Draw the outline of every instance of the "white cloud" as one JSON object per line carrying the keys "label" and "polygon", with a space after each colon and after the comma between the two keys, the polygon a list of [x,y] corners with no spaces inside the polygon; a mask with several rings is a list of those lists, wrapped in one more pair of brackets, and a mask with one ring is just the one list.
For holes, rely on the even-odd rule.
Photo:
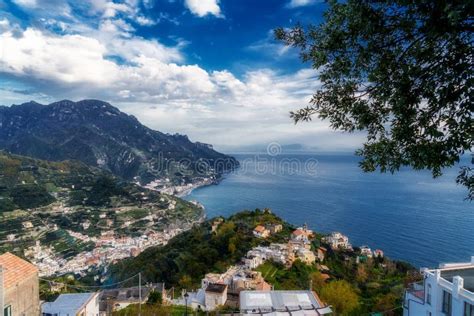
{"label": "white cloud", "polygon": [[290,8],[294,8],[311,5],[318,2],[318,0],[291,0],[288,4],[287,6]]}
{"label": "white cloud", "polygon": [[286,57],[290,56],[294,58],[297,58],[296,54],[289,54],[290,51],[292,51],[291,46],[285,45],[282,43],[275,40],[274,35],[274,30],[269,30],[266,37],[258,41],[257,41],[246,47],[247,50],[265,54],[273,58],[278,59],[276,58]]}
{"label": "white cloud", "polygon": [[[288,112],[306,105],[318,85],[314,70],[308,69],[291,74],[282,74],[269,69],[257,69],[246,73],[239,78],[227,70],[209,72],[197,65],[187,65],[181,50],[183,43],[173,47],[167,46],[154,39],[145,39],[135,35],[133,25],[121,14],[104,13],[111,8],[106,0],[98,4],[96,15],[100,18],[96,26],[75,23],[57,25],[65,32],[59,34],[49,33],[47,29],[31,27],[24,30],[5,19],[0,19],[0,73],[6,74],[30,86],[20,91],[13,88],[0,89],[0,103],[18,103],[32,99],[48,102],[64,98],[74,99],[95,98],[106,100],[137,117],[149,127],[165,132],[178,132],[188,134],[192,139],[211,143],[221,147],[254,144],[273,141],[312,143],[325,141],[341,147],[340,143],[328,140],[329,128],[326,123],[319,122],[294,126],[289,117]],[[60,22],[46,19],[45,24],[55,25]],[[130,12],[134,12],[134,3],[128,2]]]}
{"label": "white cloud", "polygon": [[35,0],[13,0],[13,2],[17,5],[22,7],[33,8],[37,6],[37,1]]}
{"label": "white cloud", "polygon": [[[319,122],[294,126],[289,117],[288,112],[306,105],[318,83],[315,78],[315,70],[302,70],[292,74],[283,75],[269,69],[261,69],[248,72],[240,79],[227,70],[209,72],[196,65],[178,64],[172,60],[182,58],[178,49],[164,46],[156,41],[133,37],[124,40],[116,28],[80,35],[74,34],[54,35],[29,27],[19,36],[13,36],[9,30],[0,35],[0,72],[44,84],[37,89],[52,99],[68,98],[72,99],[95,98],[106,100],[137,117],[149,127],[166,132],[178,132],[188,134],[193,139],[212,143],[218,146],[237,146],[274,141],[293,142],[308,133],[315,135],[329,132],[327,124]],[[121,63],[109,58],[118,54],[127,62]],[[5,100],[12,100],[12,92],[1,92]],[[24,101],[29,100],[31,95],[23,95]]]}
{"label": "white cloud", "polygon": [[5,18],[1,19],[0,20],[0,32],[4,32],[9,30],[11,28],[9,20]]}
{"label": "white cloud", "polygon": [[48,37],[38,30],[28,28],[21,37],[14,37],[11,32],[6,32],[0,35],[0,50],[2,54],[0,60],[0,71],[18,76],[26,76],[69,83],[81,82],[102,83],[110,80],[110,76],[116,75],[116,66],[103,58],[106,51],[105,47],[96,40],[78,35],[66,35],[62,37]]}
{"label": "white cloud", "polygon": [[91,0],[89,1],[91,8],[91,13],[96,14],[101,14],[103,18],[111,18],[115,17],[118,13],[126,13],[130,14],[135,10],[131,6],[126,3],[116,3],[112,1],[100,0]]}
{"label": "white cloud", "polygon": [[152,26],[157,24],[157,22],[146,17],[142,16],[137,16],[137,18],[135,20],[137,23],[143,26]]}
{"label": "white cloud", "polygon": [[219,0],[185,0],[185,4],[190,11],[194,14],[200,17],[203,17],[209,14],[213,15],[217,17],[223,17],[222,13],[221,15],[221,10],[219,6]]}
{"label": "white cloud", "polygon": [[[0,72],[7,73],[17,76],[47,80],[60,86],[70,84],[87,86],[94,85],[90,90],[108,88],[112,94],[120,95],[116,89],[123,90],[129,90],[127,97],[133,96],[137,99],[143,100],[148,98],[152,99],[189,98],[212,92],[214,88],[206,71],[195,65],[178,65],[172,62],[182,58],[177,49],[167,47],[154,40],[146,40],[139,38],[124,39],[116,35],[117,29],[100,29],[101,40],[83,35],[57,35],[47,34],[33,28],[27,28],[21,36],[15,36],[9,31],[0,34]],[[127,62],[123,64],[110,60],[107,56],[119,56]]]}

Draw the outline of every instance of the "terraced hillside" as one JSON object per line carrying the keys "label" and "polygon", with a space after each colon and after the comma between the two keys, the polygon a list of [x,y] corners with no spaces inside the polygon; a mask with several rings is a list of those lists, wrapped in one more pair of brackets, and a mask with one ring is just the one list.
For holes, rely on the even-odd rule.
{"label": "terraced hillside", "polygon": [[[103,246],[100,242],[106,236],[114,239],[140,237],[147,234],[187,229],[204,217],[202,208],[173,196],[146,189],[138,185],[124,181],[103,170],[75,161],[51,162],[0,152],[0,251],[12,251],[18,254],[31,256],[36,262],[42,263],[41,255],[47,255],[52,258],[69,259],[83,252],[88,252]],[[141,246],[137,243],[139,251]]]}

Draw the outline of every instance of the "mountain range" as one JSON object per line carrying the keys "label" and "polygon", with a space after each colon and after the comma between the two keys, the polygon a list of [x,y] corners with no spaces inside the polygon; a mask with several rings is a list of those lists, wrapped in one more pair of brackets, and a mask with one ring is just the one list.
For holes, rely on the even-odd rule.
{"label": "mountain range", "polygon": [[0,107],[0,148],[11,153],[28,156],[51,161],[78,160],[88,165],[104,169],[126,180],[132,180],[145,184],[157,179],[167,178],[173,184],[191,183],[195,178],[212,176],[219,177],[222,173],[239,166],[236,159],[216,151],[208,144],[190,141],[187,136],[178,134],[166,134],[149,128],[140,123],[135,117],[122,112],[111,104],[98,100],[84,100],[76,102],[63,100],[46,105],[32,101],[24,104]]}

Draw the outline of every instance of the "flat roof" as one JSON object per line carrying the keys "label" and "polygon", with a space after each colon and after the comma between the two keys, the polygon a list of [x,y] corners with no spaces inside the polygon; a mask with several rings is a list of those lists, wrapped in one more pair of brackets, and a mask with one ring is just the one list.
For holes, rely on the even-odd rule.
{"label": "flat roof", "polygon": [[210,283],[207,287],[205,291],[208,292],[222,293],[226,290],[227,286],[228,285],[215,283]]}
{"label": "flat roof", "polygon": [[42,305],[42,312],[48,314],[71,315],[75,315],[96,293],[92,292],[90,293],[85,293],[63,294],[59,295],[57,299],[53,302],[47,302]]}
{"label": "flat roof", "polygon": [[[274,312],[278,315],[282,312],[285,314],[291,311],[291,315],[298,315],[298,313],[304,313],[301,315],[313,315],[311,311],[314,311],[314,315],[318,315],[315,310],[323,307],[315,296],[313,292],[309,291],[242,291],[240,294],[240,309],[242,313],[249,314],[263,312]],[[331,312],[329,308],[327,312]]]}
{"label": "flat roof", "polygon": [[[135,301],[139,300],[140,295],[140,291],[138,287],[129,287],[131,288],[108,289],[102,291],[100,295],[100,299],[103,300],[111,299],[121,301]],[[141,294],[142,298],[147,297],[151,291],[155,289],[150,287],[141,287]]]}
{"label": "flat roof", "polygon": [[453,281],[453,277],[458,276],[462,277],[464,280],[464,288],[469,291],[474,293],[474,266],[470,267],[453,269],[449,269],[441,270],[441,277],[451,282]]}

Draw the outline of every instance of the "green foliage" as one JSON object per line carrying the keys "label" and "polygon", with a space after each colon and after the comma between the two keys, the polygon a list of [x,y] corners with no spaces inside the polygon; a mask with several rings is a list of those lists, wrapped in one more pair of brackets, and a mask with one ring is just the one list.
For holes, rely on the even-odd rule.
{"label": "green foliage", "polygon": [[16,209],[17,207],[17,206],[12,200],[10,197],[0,197],[0,213],[12,211]]}
{"label": "green foliage", "polygon": [[[368,140],[358,152],[363,158],[360,166],[366,171],[377,170],[395,172],[402,166],[431,170],[434,176],[439,176],[443,168],[452,166],[459,161],[461,155],[473,148],[474,126],[473,122],[474,44],[474,10],[472,1],[393,1],[357,0],[341,1],[331,0],[324,15],[325,19],[321,25],[311,25],[306,28],[299,25],[288,31],[281,28],[274,31],[276,37],[287,44],[299,48],[303,61],[310,62],[317,71],[322,84],[307,107],[290,113],[295,122],[311,120],[313,115],[328,120],[333,128],[346,131],[366,130]],[[474,195],[473,167],[464,167],[457,181],[467,186],[471,199]]]}
{"label": "green foliage", "polygon": [[320,296],[323,301],[332,306],[332,308],[336,315],[349,315],[359,307],[359,298],[357,294],[355,289],[351,285],[351,284],[344,280],[337,281],[331,282],[324,286],[321,291]]}
{"label": "green foliage", "polygon": [[310,289],[310,281],[313,273],[317,271],[314,266],[307,265],[298,260],[297,259],[289,269],[288,269],[281,264],[269,261],[265,262],[256,269],[261,272],[266,281],[274,286],[275,290],[293,290]]}
{"label": "green foliage", "polygon": [[113,177],[109,176],[103,176],[96,179],[92,185],[92,189],[87,191],[87,205],[95,206],[110,205],[110,198],[113,196],[117,196],[126,195],[127,193],[123,188],[119,186],[118,182]]}
{"label": "green foliage", "polygon": [[[359,297],[359,304],[356,314],[367,314],[373,312],[378,312],[396,308],[400,306],[405,286],[409,283],[417,281],[418,274],[414,274],[415,270],[414,267],[405,262],[393,261],[387,258],[369,258],[363,263],[357,264],[353,253],[334,252],[329,249],[324,264],[328,266],[330,275],[332,280],[343,280],[348,282],[356,291]],[[321,295],[323,286],[318,289],[316,285],[318,281],[313,281],[313,288]],[[391,300],[394,296],[397,300]]]}
{"label": "green foliage", "polygon": [[55,251],[60,255],[65,258],[73,257],[83,251],[89,251],[93,250],[95,246],[93,242],[85,242],[79,241],[69,235],[66,231],[62,230],[55,231],[49,231],[40,239],[42,243],[48,245],[52,245]]}
{"label": "green foliage", "polygon": [[[132,304],[123,309],[112,313],[112,316],[135,316],[140,314],[143,316],[181,316],[185,315],[186,311],[186,307],[177,305],[164,305],[156,304],[154,305],[142,304],[141,309],[138,304]],[[216,313],[218,312],[213,312],[193,311],[188,305],[187,309],[188,315],[203,316],[213,316],[220,315]]]}
{"label": "green foliage", "polygon": [[46,205],[51,203],[55,200],[48,192],[45,187],[37,185],[20,185],[14,187],[11,191],[10,196],[15,204],[18,208],[23,209],[33,208]]}
{"label": "green foliage", "polygon": [[151,292],[148,298],[147,303],[147,304],[151,305],[155,305],[156,304],[160,305],[163,303],[162,298],[162,293],[157,291],[152,291],[154,292]]}
{"label": "green foliage", "polygon": [[71,275],[66,275],[62,276],[48,279],[50,281],[40,280],[39,288],[40,299],[46,301],[50,302],[55,300],[60,294],[69,293],[80,293],[85,291],[80,287],[85,285],[82,282],[76,279]]}

